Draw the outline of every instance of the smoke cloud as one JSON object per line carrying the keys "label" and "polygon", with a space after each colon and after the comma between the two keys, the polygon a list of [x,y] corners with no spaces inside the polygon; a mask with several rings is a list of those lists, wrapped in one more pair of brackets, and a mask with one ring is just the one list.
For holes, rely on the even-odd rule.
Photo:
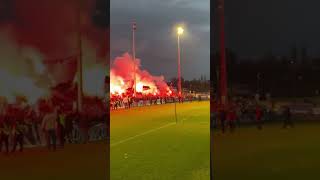
{"label": "smoke cloud", "polygon": [[135,61],[129,53],[126,53],[121,56],[116,58],[113,62],[111,68],[110,76],[111,82],[111,94],[121,94],[126,92],[128,88],[132,88],[134,84],[134,68],[136,68],[136,72],[137,92],[144,94],[163,95],[167,95],[172,93],[166,82],[164,76],[155,76],[151,75],[148,71],[141,68],[141,60],[136,58]]}
{"label": "smoke cloud", "polygon": [[[14,1],[0,0],[0,19],[0,74],[1,78],[0,83],[0,96],[3,96],[12,101],[17,94],[26,96],[30,102],[35,102],[39,97],[48,96],[51,87],[64,82],[75,81],[77,70],[77,62],[79,55],[79,32],[81,32],[82,47],[83,55],[84,86],[85,94],[101,96],[103,89],[99,90],[93,89],[103,87],[103,84],[92,84],[93,82],[104,83],[100,81],[91,81],[96,76],[101,76],[105,77],[105,69],[109,63],[108,58],[107,44],[108,40],[108,30],[96,27],[92,21],[92,17],[95,12],[95,6],[96,0],[84,0],[80,7],[79,0],[18,0]],[[79,14],[81,18],[81,22],[79,26],[78,20]],[[16,82],[17,84],[11,83]],[[90,81],[90,83],[85,82]]]}

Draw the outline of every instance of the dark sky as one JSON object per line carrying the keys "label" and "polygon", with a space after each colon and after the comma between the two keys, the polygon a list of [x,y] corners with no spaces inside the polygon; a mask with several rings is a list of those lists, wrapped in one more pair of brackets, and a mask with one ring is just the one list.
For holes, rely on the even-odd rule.
{"label": "dark sky", "polygon": [[[96,4],[95,6],[96,12],[92,12],[92,16],[94,24],[95,24],[99,27],[105,28],[103,27],[108,27],[109,24],[110,10],[109,11],[110,4],[109,0],[95,0]],[[15,4],[15,2],[11,0],[0,0],[0,23],[2,23],[5,21],[9,21],[13,19],[15,13],[13,10],[13,8]]]}
{"label": "dark sky", "polygon": [[236,51],[239,56],[259,56],[271,51],[276,55],[290,55],[290,49],[296,44],[298,48],[303,46],[308,48],[308,54],[314,56],[320,56],[320,35],[320,22],[318,19],[320,13],[319,9],[320,5],[320,0],[238,0],[225,0],[226,31],[227,47],[231,48]]}
{"label": "dark sky", "polygon": [[111,57],[112,59],[126,52],[131,52],[131,23],[134,19],[137,23],[136,40],[136,56],[141,59],[142,66],[154,75],[163,75],[168,79],[176,77],[177,71],[177,48],[175,31],[174,27],[179,23],[184,23],[186,27],[186,32],[181,39],[182,47],[182,55],[181,59],[182,67],[182,76],[187,79],[200,78],[201,74],[209,78],[210,69],[209,65],[210,49],[210,13],[209,0],[133,0],[111,0]]}
{"label": "dark sky", "polygon": [[96,0],[96,14],[95,12],[92,18],[93,18],[94,25],[95,24],[99,27],[104,28],[109,27],[110,19],[110,4],[109,0]]}

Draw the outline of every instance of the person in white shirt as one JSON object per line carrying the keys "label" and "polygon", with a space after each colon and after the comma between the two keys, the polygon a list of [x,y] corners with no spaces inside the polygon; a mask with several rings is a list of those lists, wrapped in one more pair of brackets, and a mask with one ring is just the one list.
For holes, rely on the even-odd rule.
{"label": "person in white shirt", "polygon": [[41,127],[42,127],[42,129],[46,135],[47,146],[50,151],[52,146],[54,151],[56,150],[56,140],[57,124],[57,120],[58,116],[57,113],[57,108],[52,112],[50,113],[45,115],[43,119]]}

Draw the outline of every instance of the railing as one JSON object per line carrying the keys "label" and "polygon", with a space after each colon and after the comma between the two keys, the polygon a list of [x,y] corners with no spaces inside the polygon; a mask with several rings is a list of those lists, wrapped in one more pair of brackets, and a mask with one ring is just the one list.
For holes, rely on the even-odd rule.
{"label": "railing", "polygon": [[[33,126],[32,129],[32,133],[29,133],[25,134],[24,143],[26,148],[38,147],[45,146],[46,144],[45,134],[38,129],[38,133],[37,135],[37,131]],[[108,129],[106,123],[99,123],[90,127],[88,131],[88,142],[101,141],[105,140],[109,137],[106,136],[108,135],[107,131]],[[65,139],[67,140],[66,143],[80,143],[84,142],[84,138],[78,125],[74,125],[72,132],[70,133],[70,137],[66,136]],[[13,137],[10,137],[9,142],[9,147],[12,148],[13,146]],[[59,144],[59,140],[57,137],[57,144]]]}

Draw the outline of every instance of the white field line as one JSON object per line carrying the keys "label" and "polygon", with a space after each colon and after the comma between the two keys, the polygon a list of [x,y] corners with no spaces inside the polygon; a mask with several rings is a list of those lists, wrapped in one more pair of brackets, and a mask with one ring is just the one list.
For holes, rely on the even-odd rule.
{"label": "white field line", "polygon": [[171,126],[177,123],[169,123],[165,125],[154,129],[149,130],[143,133],[136,135],[120,141],[110,144],[110,147],[114,147],[121,144],[126,142],[137,138],[151,133],[164,128]]}

